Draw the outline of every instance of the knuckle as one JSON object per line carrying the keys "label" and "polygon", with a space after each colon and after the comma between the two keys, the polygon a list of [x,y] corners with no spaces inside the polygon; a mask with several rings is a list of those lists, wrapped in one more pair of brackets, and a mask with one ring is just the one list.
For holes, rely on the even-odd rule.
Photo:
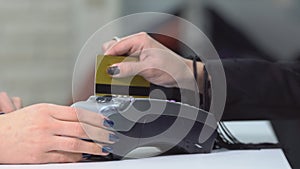
{"label": "knuckle", "polygon": [[36,106],[41,108],[46,107],[47,107],[51,104],[43,103],[40,103],[36,104]]}
{"label": "knuckle", "polygon": [[51,104],[43,103],[38,103],[40,104],[35,104],[34,107],[37,111],[35,112],[48,112],[52,107],[52,105]]}
{"label": "knuckle", "polygon": [[143,32],[139,32],[138,35],[143,36],[148,36],[148,34],[146,32],[142,31]]}
{"label": "knuckle", "polygon": [[141,32],[139,34],[138,32],[139,39],[140,37],[143,41],[144,40],[148,39],[149,35],[145,32]]}

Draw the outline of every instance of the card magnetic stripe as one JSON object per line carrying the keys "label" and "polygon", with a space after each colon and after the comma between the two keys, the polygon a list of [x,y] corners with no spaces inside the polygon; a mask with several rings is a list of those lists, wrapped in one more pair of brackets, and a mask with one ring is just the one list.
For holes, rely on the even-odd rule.
{"label": "card magnetic stripe", "polygon": [[96,84],[95,89],[96,94],[98,95],[98,94],[102,95],[104,94],[111,95],[109,94],[127,95],[136,96],[140,96],[144,97],[145,96],[149,96],[150,90],[150,88],[149,87],[131,86],[114,85],[100,84]]}

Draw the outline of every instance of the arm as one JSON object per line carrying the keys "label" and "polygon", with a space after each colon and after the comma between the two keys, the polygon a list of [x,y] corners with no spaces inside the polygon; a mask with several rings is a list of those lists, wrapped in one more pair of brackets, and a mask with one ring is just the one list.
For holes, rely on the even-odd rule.
{"label": "arm", "polygon": [[[225,111],[223,117],[225,119],[276,119],[299,117],[300,103],[300,65],[298,61],[281,63],[275,63],[262,60],[248,59],[224,59],[222,61],[225,72],[227,84],[227,97]],[[207,66],[213,66],[213,62],[207,64]]]}

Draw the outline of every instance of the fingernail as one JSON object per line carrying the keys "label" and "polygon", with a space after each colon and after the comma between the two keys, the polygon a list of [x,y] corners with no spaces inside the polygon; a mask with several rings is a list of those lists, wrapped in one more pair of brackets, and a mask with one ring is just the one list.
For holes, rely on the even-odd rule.
{"label": "fingernail", "polygon": [[118,142],[119,141],[119,137],[117,135],[113,134],[110,133],[109,136],[109,141],[114,142]]}
{"label": "fingernail", "polygon": [[105,153],[112,153],[113,151],[112,147],[108,146],[103,146],[102,148],[102,152]]}
{"label": "fingernail", "polygon": [[5,114],[4,112],[0,112],[0,115]]}
{"label": "fingernail", "polygon": [[104,119],[103,125],[106,127],[111,128],[114,126],[114,122],[112,120]]}
{"label": "fingernail", "polygon": [[107,73],[110,75],[116,75],[120,73],[120,70],[118,66],[112,66],[107,69]]}
{"label": "fingernail", "polygon": [[83,153],[82,155],[82,159],[85,160],[89,159],[91,156],[92,155]]}

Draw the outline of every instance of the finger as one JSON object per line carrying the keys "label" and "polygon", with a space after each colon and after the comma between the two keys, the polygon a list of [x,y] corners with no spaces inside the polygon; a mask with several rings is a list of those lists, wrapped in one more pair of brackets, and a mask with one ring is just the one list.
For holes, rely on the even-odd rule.
{"label": "finger", "polygon": [[15,107],[12,102],[10,98],[7,94],[6,92],[1,92],[0,95],[0,106],[1,112],[5,112],[6,113],[11,112],[15,110]]}
{"label": "finger", "polygon": [[[113,123],[112,121],[111,121],[101,114],[78,108],[73,107],[59,106],[58,106],[56,110],[52,111],[51,116],[56,119],[58,120],[76,122],[80,122],[92,125],[97,127],[101,127],[105,128],[112,127]],[[108,125],[109,123],[110,125],[110,126]]]}
{"label": "finger", "polygon": [[80,153],[74,153],[59,151],[49,151],[51,152],[47,152],[46,155],[45,160],[48,160],[44,162],[47,163],[55,163],[60,162],[58,163],[67,162],[77,162],[82,160],[82,154]]}
{"label": "finger", "polygon": [[21,109],[22,107],[22,101],[20,97],[12,97],[11,99],[16,109]]}
{"label": "finger", "polygon": [[140,34],[136,34],[125,37],[119,40],[121,41],[117,42],[108,49],[104,54],[105,55],[131,55],[134,53],[141,51],[142,44],[145,38],[145,37],[149,36],[145,33],[138,33]]}
{"label": "finger", "polygon": [[112,40],[110,41],[109,41],[103,44],[102,46],[102,50],[104,53],[115,44],[118,42],[116,40]]}
{"label": "finger", "polygon": [[[122,62],[114,64],[113,65],[109,67],[107,71],[112,77],[121,78],[125,77],[134,76],[140,74],[145,68],[143,62]],[[111,69],[115,69],[113,71],[109,70]],[[114,73],[109,73],[112,72]]]}
{"label": "finger", "polygon": [[92,140],[98,142],[112,144],[118,141],[118,138],[112,131],[106,130],[102,128],[97,127],[82,123],[75,122],[71,122],[61,121],[58,123],[58,127],[54,132],[54,134],[59,135],[74,137],[79,138]]}
{"label": "finger", "polygon": [[107,150],[107,146],[102,146],[104,145],[93,143],[95,142],[90,142],[75,138],[62,136],[55,136],[55,144],[50,147],[50,150],[65,151],[65,152],[78,153],[84,153],[96,155],[106,155],[109,153],[105,150]]}

